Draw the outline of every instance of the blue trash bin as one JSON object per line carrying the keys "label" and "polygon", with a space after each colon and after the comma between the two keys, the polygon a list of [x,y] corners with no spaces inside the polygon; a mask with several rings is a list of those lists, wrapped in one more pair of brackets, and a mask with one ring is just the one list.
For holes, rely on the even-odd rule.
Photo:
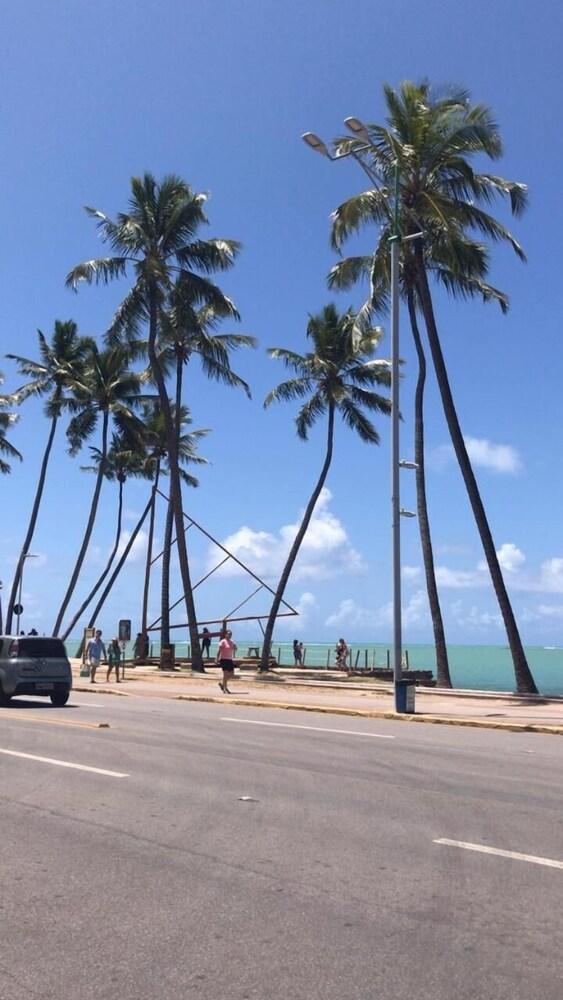
{"label": "blue trash bin", "polygon": [[415,714],[415,682],[412,678],[407,680],[400,680],[395,683],[395,712],[405,714]]}

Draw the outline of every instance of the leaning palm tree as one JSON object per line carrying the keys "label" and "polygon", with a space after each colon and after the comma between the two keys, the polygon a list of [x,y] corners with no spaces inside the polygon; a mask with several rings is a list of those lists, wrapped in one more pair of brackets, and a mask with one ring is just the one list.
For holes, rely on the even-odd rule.
{"label": "leaning palm tree", "polygon": [[399,172],[398,208],[402,235],[424,234],[403,252],[403,265],[410,269],[414,305],[423,316],[446,420],[481,540],[509,641],[518,691],[534,693],[537,689],[527,661],[502,573],[487,518],[459,423],[436,322],[430,282],[432,278],[456,297],[482,296],[485,300],[496,299],[505,308],[507,298],[487,283],[490,256],[482,238],[508,244],[522,260],[524,252],[508,229],[485,210],[496,198],[508,198],[513,215],[520,215],[527,204],[526,186],[489,173],[477,173],[471,162],[477,154],[496,160],[503,154],[499,130],[488,107],[472,104],[466,91],[458,90],[445,97],[434,97],[428,84],[404,83],[397,92],[387,85],[384,90],[388,113],[386,125],[366,125],[367,137],[337,140],[335,146],[340,154],[351,152],[365,160],[376,181],[371,189],[341,204],[333,216],[332,244],[339,249],[347,238],[368,223],[375,222],[383,227],[373,263],[377,271],[377,259],[387,252],[395,170]]}
{"label": "leaning palm tree", "polygon": [[129,370],[129,355],[124,348],[118,347],[101,351],[93,349],[82,372],[71,380],[70,387],[74,398],[66,401],[65,405],[73,414],[67,432],[70,455],[76,455],[96,428],[101,418],[101,437],[100,456],[89,514],[83,538],[70,581],[58,612],[52,635],[58,635],[67,608],[75,589],[90,541],[97,513],[102,485],[106,470],[109,434],[112,420],[124,439],[137,445],[141,430],[140,423],[133,413],[132,406],[141,391],[140,377]]}
{"label": "leaning palm tree", "polygon": [[[178,412],[174,406],[172,411],[175,427],[179,428],[177,439],[177,453],[180,466],[180,476],[183,484],[192,487],[197,487],[200,481],[184,467],[191,464],[208,464],[206,459],[197,453],[198,442],[209,433],[209,429],[191,429],[192,420],[187,407],[181,406]],[[160,475],[170,475],[167,433],[161,407],[157,404],[146,408],[144,421],[143,439],[148,450],[148,456],[144,464],[146,469],[154,474],[156,484]],[[169,500],[167,510],[162,556],[161,598],[161,648],[170,643],[170,571],[174,520],[172,507]],[[147,622],[147,614],[154,527],[154,509],[150,518],[143,602],[142,631],[146,632]]]}
{"label": "leaning palm tree", "polygon": [[319,417],[327,415],[327,441],[324,463],[281,574],[264,633],[260,671],[267,671],[275,621],[289,578],[329,471],[332,459],[335,415],[339,414],[347,426],[358,434],[362,441],[375,444],[379,442],[379,433],[363,411],[390,414],[390,400],[376,392],[372,387],[390,384],[389,362],[372,358],[382,337],[381,330],[360,322],[352,309],[340,314],[331,303],[318,315],[309,317],[307,335],[312,343],[313,351],[303,355],[281,348],[269,349],[270,356],[281,359],[297,376],[282,383],[269,393],[264,404],[265,408],[275,401],[306,400],[300,408],[296,421],[297,433],[305,441],[309,431]]}
{"label": "leaning palm tree", "polygon": [[38,481],[27,528],[16,567],[8,603],[6,618],[6,628],[9,634],[12,623],[13,607],[16,602],[20,579],[26,556],[30,549],[36,526],[45,484],[49,460],[56,431],[69,381],[83,364],[92,346],[92,339],[79,336],[76,324],[72,321],[56,320],[50,344],[42,332],[38,329],[39,351],[39,360],[35,361],[13,354],[6,355],[16,362],[20,374],[30,379],[13,394],[18,404],[32,397],[48,396],[45,407],[45,412],[50,421],[50,428],[40,468]]}
{"label": "leaning palm tree", "polygon": [[[438,687],[452,687],[444,625],[437,585],[426,488],[424,428],[424,400],[426,377],[426,357],[419,328],[415,278],[412,255],[407,245],[402,252],[400,272],[402,297],[406,300],[418,365],[414,402],[414,452],[417,505],[417,515],[430,612],[434,636]],[[359,314],[367,317],[387,314],[389,305],[390,261],[388,249],[383,238],[374,255],[344,258],[332,267],[328,277],[328,284],[331,289],[348,290],[363,279],[370,285],[370,295]],[[464,284],[467,295],[480,295],[485,301],[496,300],[504,312],[507,307],[506,295],[482,280],[478,275],[466,274]],[[429,265],[442,283],[459,284],[461,280],[459,275],[455,279],[446,260]],[[458,240],[457,257],[467,253],[467,239],[461,236]],[[387,239],[392,233],[389,224],[385,229]]]}
{"label": "leaning palm tree", "polygon": [[[144,455],[139,451],[131,447],[131,442],[125,440],[118,434],[114,433],[106,456],[104,474],[108,482],[118,482],[118,500],[117,507],[116,528],[113,545],[104,568],[79,608],[67,626],[62,636],[64,642],[67,639],[109,574],[120,544],[122,532],[123,498],[124,485],[129,477],[142,475]],[[88,471],[98,474],[103,458],[101,449],[91,446],[90,451],[94,465],[82,467],[83,471]]]}
{"label": "leaning palm tree", "polygon": [[175,176],[165,177],[159,184],[150,173],[141,178],[132,178],[129,210],[113,220],[101,212],[90,208],[86,211],[97,220],[102,239],[108,243],[114,255],[87,261],[73,268],[67,278],[67,284],[75,289],[82,280],[88,283],[107,283],[132,271],[135,282],[117,311],[109,334],[114,337],[138,337],[142,327],[148,325],[147,351],[151,371],[157,385],[167,432],[170,467],[170,487],[178,544],[178,552],[190,632],[193,665],[200,668],[202,662],[184,529],[180,474],[174,424],[163,371],[158,356],[159,316],[175,281],[192,298],[236,316],[236,310],[228,298],[206,275],[228,269],[233,265],[240,245],[229,239],[199,239],[196,232],[208,221],[204,211],[206,195],[195,193],[185,181]]}
{"label": "leaning palm tree", "polygon": [[[183,373],[192,356],[198,357],[204,374],[209,378],[235,388],[241,388],[250,399],[250,391],[246,382],[231,369],[230,352],[244,346],[256,346],[256,338],[241,334],[214,332],[226,313],[225,309],[217,310],[210,304],[201,306],[191,292],[183,288],[181,282],[176,282],[170,296],[168,309],[162,312],[159,345],[159,361],[164,372],[175,371],[175,413],[182,415]],[[170,497],[168,504],[164,544],[162,581],[161,638],[161,649],[169,643],[169,596],[170,550],[174,512]],[[178,451],[180,456],[181,423],[176,419],[175,428]]]}
{"label": "leaning palm tree", "polygon": [[[11,465],[2,456],[12,459],[22,460],[22,456],[18,450],[10,443],[6,437],[6,433],[19,419],[20,416],[6,409],[16,401],[13,397],[9,396],[0,396],[0,474],[9,474],[11,471]],[[0,372],[0,385],[4,382],[4,376]]]}

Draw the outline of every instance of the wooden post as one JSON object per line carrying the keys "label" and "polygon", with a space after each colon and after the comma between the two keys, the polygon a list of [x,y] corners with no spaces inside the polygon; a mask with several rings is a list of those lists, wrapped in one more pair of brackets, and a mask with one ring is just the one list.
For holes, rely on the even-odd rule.
{"label": "wooden post", "polygon": [[405,650],[406,667],[408,671],[409,668],[410,670],[409,663],[409,657],[408,650]]}

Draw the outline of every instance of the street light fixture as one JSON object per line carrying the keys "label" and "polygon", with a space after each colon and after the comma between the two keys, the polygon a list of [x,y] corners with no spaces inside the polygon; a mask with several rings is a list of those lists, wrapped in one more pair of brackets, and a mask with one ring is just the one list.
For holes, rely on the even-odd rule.
{"label": "street light fixture", "polygon": [[26,553],[23,557],[20,578],[19,584],[18,601],[17,626],[17,634],[19,637],[20,631],[20,620],[22,605],[23,570],[24,572],[25,560],[28,559],[39,558],[38,554]]}
{"label": "street light fixture", "polygon": [[317,135],[311,132],[305,132],[301,137],[304,142],[313,150],[330,159],[333,159],[325,142]]}
{"label": "street light fixture", "polygon": [[345,126],[356,136],[368,144],[370,143],[369,135],[366,127],[362,121],[354,116],[349,116],[344,121]]}

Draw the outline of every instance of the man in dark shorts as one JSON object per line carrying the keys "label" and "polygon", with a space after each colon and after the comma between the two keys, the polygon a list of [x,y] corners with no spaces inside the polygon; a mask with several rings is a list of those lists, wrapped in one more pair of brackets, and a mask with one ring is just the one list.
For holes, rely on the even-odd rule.
{"label": "man in dark shorts", "polygon": [[236,643],[232,640],[232,632],[226,629],[220,641],[217,656],[217,664],[221,667],[223,675],[222,681],[219,681],[219,687],[225,693],[231,694],[228,688],[228,681],[234,676],[234,657],[236,653],[237,647]]}

